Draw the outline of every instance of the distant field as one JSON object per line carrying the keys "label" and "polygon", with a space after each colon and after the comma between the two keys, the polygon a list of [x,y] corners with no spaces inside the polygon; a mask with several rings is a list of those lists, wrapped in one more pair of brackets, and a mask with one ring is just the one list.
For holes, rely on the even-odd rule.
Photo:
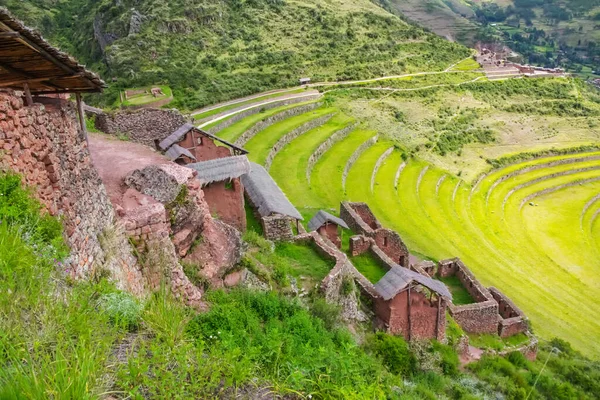
{"label": "distant field", "polygon": [[[159,86],[151,86],[140,88],[131,88],[127,90],[145,90],[147,93],[138,94],[131,96],[127,99],[125,99],[125,94],[126,90],[124,91],[121,92],[122,102],[119,101],[119,105],[126,106],[139,106],[148,104],[160,101],[164,99],[171,98],[173,94],[170,87],[165,85]],[[155,97],[149,91],[154,87],[159,87],[163,94],[159,96]]]}

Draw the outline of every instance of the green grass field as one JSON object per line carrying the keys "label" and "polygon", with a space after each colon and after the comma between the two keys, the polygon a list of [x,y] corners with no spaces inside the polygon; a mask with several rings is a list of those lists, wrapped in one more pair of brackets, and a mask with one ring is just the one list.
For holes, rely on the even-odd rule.
{"label": "green grass field", "polygon": [[122,92],[123,102],[119,101],[119,105],[126,106],[138,106],[148,104],[165,99],[173,96],[172,91],[170,87],[165,85],[158,86],[161,90],[163,92],[164,96],[155,97],[151,94],[149,94],[151,88],[157,86],[150,86],[143,88],[133,88],[136,89],[144,89],[149,92],[135,95],[125,100],[125,91]]}
{"label": "green grass field", "polygon": [[[309,157],[317,147],[337,131],[356,122],[345,109],[342,113],[335,107],[322,108],[278,122],[257,133],[246,145],[251,160],[263,163],[276,142],[292,130],[313,119],[335,113],[329,121],[302,134],[281,149],[274,159],[270,171],[277,183],[308,220],[318,208],[336,210],[341,200],[366,201],[384,226],[398,231],[413,254],[434,260],[459,256],[484,285],[498,287],[521,307],[531,320],[533,331],[545,340],[557,336],[571,342],[575,348],[593,357],[600,357],[600,346],[594,338],[600,337],[600,322],[593,317],[600,306],[600,284],[597,278],[597,262],[600,250],[600,152],[569,154],[535,159],[508,166],[491,172],[472,184],[420,158],[412,157],[381,133],[377,142],[364,149],[352,164],[348,161],[361,145],[376,136],[378,132],[358,126],[346,137],[333,144],[320,158],[312,170],[309,183],[306,177]],[[233,140],[259,121],[261,117],[251,116],[220,132],[221,137]],[[357,258],[354,263],[371,281],[376,282],[385,272],[368,259]],[[469,304],[473,299],[454,282],[448,281],[457,304]],[[342,176],[347,168],[348,172],[345,187]]]}

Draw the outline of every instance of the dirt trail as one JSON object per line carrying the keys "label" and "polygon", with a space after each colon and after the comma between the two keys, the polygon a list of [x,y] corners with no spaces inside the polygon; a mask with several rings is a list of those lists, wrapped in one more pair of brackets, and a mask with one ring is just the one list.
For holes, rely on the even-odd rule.
{"label": "dirt trail", "polygon": [[147,146],[141,144],[119,140],[110,136],[98,134],[89,134],[89,148],[92,160],[94,165],[98,171],[107,191],[113,205],[121,205],[123,195],[127,189],[122,180],[133,170],[145,167],[149,165],[164,164],[170,162],[167,158]]}

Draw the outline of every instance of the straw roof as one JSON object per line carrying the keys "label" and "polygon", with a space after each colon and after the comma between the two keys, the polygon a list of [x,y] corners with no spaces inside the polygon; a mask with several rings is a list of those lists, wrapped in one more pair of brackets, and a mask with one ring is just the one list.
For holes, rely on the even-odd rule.
{"label": "straw roof", "polygon": [[189,131],[194,130],[199,133],[213,140],[220,142],[233,149],[239,154],[247,154],[248,152],[244,149],[220,138],[214,135],[202,130],[196,127],[190,123],[186,123],[180,127],[174,132],[166,138],[159,143],[159,147],[164,151],[174,144],[182,140]]}
{"label": "straw roof", "polygon": [[172,161],[173,161],[184,155],[190,158],[190,159],[197,160],[195,156],[188,150],[176,144],[175,144],[169,148],[165,153],[166,156]]}
{"label": "straw roof", "polygon": [[251,167],[250,172],[246,175],[242,176],[242,181],[246,192],[251,201],[258,210],[259,214],[264,217],[274,214],[282,214],[299,220],[303,220],[302,216],[287,198],[266,170],[261,165],[254,163],[250,163]]}
{"label": "straw roof", "polygon": [[6,8],[0,7],[0,88],[8,88],[23,90],[24,84],[28,85],[31,92],[35,94],[52,93],[87,92],[100,92],[106,85],[98,75],[88,70],[69,55],[52,46],[36,31],[27,27],[20,21],[10,14]]}
{"label": "straw roof", "polygon": [[213,182],[226,181],[231,179],[238,178],[250,172],[250,164],[246,156],[232,156],[189,164],[185,166],[198,172],[196,178],[201,181],[204,186]]}
{"label": "straw roof", "polygon": [[376,291],[381,295],[384,300],[389,300],[408,287],[411,282],[416,282],[428,288],[438,294],[451,300],[452,296],[447,287],[441,282],[395,264],[375,286]]}
{"label": "straw roof", "polygon": [[349,229],[348,225],[343,220],[339,218],[334,216],[326,211],[320,210],[308,223],[308,227],[309,231],[314,231],[318,229],[326,223],[333,223],[344,228]]}

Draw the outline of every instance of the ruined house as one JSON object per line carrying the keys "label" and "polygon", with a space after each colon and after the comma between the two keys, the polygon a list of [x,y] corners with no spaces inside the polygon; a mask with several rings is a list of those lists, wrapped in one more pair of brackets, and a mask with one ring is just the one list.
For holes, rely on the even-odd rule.
{"label": "ruined house", "polygon": [[264,236],[271,240],[291,240],[294,236],[294,227],[298,231],[299,221],[303,220],[302,216],[287,198],[276,183],[262,165],[251,163],[250,172],[242,177],[242,182],[244,186],[247,199],[253,208],[263,227]]}
{"label": "ruined house", "polygon": [[[209,133],[197,128],[189,122],[180,127],[167,137],[157,144],[159,149],[166,152],[175,144],[191,153],[196,161],[206,161],[236,155],[243,155],[248,153],[246,150]],[[185,164],[182,159],[178,159],[178,163]]]}
{"label": "ruined house", "polygon": [[348,225],[341,219],[325,211],[321,210],[308,222],[308,228],[310,232],[317,231],[322,236],[327,238],[339,248],[341,248],[340,228],[349,229]]}
{"label": "ruined house", "polygon": [[380,324],[389,334],[401,335],[407,340],[437,339],[441,341],[445,338],[446,316],[445,312],[447,301],[453,298],[444,283],[405,268],[397,266],[390,269],[386,275],[374,286],[380,297],[374,298],[374,310]]}
{"label": "ruined house", "polygon": [[185,165],[197,172],[196,178],[201,182],[204,197],[210,208],[211,214],[216,215],[219,219],[243,232],[246,230],[246,217],[244,203],[244,189],[240,179],[241,176],[247,174],[250,170],[250,163],[245,155],[213,159]]}
{"label": "ruined house", "polygon": [[383,228],[366,203],[352,202],[342,202],[340,206],[340,218],[345,221],[348,225],[358,236],[351,238],[350,243],[350,251],[352,256],[360,255],[375,245],[388,257],[396,263],[408,269],[410,262],[410,254],[407,247],[402,240],[398,233],[389,229]]}

